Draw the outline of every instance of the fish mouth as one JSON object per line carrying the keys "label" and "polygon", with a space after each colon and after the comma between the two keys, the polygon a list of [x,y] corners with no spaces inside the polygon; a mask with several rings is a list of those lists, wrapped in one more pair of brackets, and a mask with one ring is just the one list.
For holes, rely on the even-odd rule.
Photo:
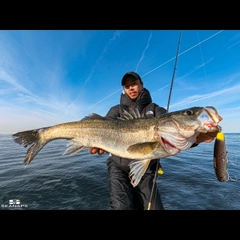
{"label": "fish mouth", "polygon": [[[221,131],[221,127],[218,125],[220,121],[224,120],[223,119],[218,113],[216,109],[215,108],[211,106],[208,106],[204,108],[205,111],[209,117],[209,120],[204,123],[203,127],[207,128],[207,131]],[[203,114],[202,114],[203,116],[205,115]]]}
{"label": "fish mouth", "polygon": [[198,108],[198,107],[182,111],[180,117],[178,118],[174,115],[170,115],[170,118],[163,122],[159,125],[155,127],[155,137],[163,149],[170,155],[174,155],[182,151],[189,149],[195,143],[197,138],[200,133],[215,132],[219,131],[219,123],[223,118],[220,116],[215,108],[211,106],[208,106],[204,108]]}
{"label": "fish mouth", "polygon": [[207,111],[209,115],[215,123],[218,123],[224,119],[220,116],[215,108],[211,106],[206,106],[208,107],[205,107],[206,112]]}
{"label": "fish mouth", "polygon": [[219,115],[217,111],[214,107],[209,106],[204,108],[202,112],[197,118],[198,123],[190,125],[189,127],[185,126],[183,128],[179,122],[173,119],[171,119],[173,126],[173,128],[175,124],[175,128],[179,130],[176,132],[169,133],[165,132],[159,132],[159,136],[158,139],[162,147],[170,154],[174,155],[180,152],[181,151],[189,149],[196,140],[197,136],[202,132],[204,133],[208,132],[217,131],[220,129],[218,124],[223,118]]}

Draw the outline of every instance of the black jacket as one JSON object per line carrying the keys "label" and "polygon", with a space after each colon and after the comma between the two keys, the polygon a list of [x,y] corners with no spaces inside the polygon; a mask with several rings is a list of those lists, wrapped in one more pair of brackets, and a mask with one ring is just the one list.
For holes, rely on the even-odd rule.
{"label": "black jacket", "polygon": [[[123,93],[121,95],[120,104],[117,105],[112,107],[108,112],[106,116],[107,118],[116,119],[118,118],[116,117],[122,117],[122,114],[124,109],[128,111],[129,111],[129,107],[134,109],[137,107],[141,115],[142,115],[146,118],[151,118],[157,116],[159,116],[166,112],[166,109],[157,105],[157,104],[153,103],[152,100],[151,96],[149,92],[146,88],[144,88],[138,97],[136,101],[131,100],[127,94]],[[112,155],[111,157],[115,163],[119,166],[124,170],[129,171],[129,167],[128,166],[131,160]],[[157,161],[151,161],[150,166],[148,167],[150,167]]]}

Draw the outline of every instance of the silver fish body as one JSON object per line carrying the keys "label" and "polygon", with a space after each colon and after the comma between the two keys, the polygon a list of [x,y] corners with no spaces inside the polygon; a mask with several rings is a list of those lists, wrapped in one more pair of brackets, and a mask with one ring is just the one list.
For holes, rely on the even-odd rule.
{"label": "silver fish body", "polygon": [[[25,165],[28,165],[43,147],[49,142],[58,139],[65,139],[69,141],[68,147],[64,154],[69,153],[75,154],[85,148],[94,147],[100,148],[112,154],[125,158],[133,159],[130,163],[130,175],[133,186],[137,185],[152,159],[163,158],[177,154],[181,151],[189,149],[196,140],[196,138],[201,132],[218,131],[218,123],[223,119],[218,114],[214,107],[195,107],[191,108],[164,114],[161,116],[148,119],[146,118],[139,118],[139,114],[132,114],[126,113],[125,118],[114,120],[109,119],[96,114],[86,117],[79,121],[60,124],[50,127],[27,131],[19,132],[13,135],[14,141],[26,147],[30,146],[24,159]],[[133,119],[128,119],[127,114]]]}

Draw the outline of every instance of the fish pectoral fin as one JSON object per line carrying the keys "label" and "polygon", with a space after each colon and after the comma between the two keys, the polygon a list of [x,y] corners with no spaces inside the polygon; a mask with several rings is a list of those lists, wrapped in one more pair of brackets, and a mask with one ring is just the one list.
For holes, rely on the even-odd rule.
{"label": "fish pectoral fin", "polygon": [[82,145],[78,145],[80,144],[72,140],[68,140],[67,142],[69,143],[67,145],[68,147],[64,153],[63,154],[63,155],[71,153],[70,156],[75,154],[79,152],[85,148],[86,148],[86,147]]}
{"label": "fish pectoral fin", "polygon": [[142,177],[146,171],[148,167],[151,160],[152,159],[145,159],[147,160],[143,160],[131,161],[129,165],[130,167],[130,171],[129,176],[131,180],[131,185],[132,183],[133,187],[137,186]]}
{"label": "fish pectoral fin", "polygon": [[132,145],[127,149],[129,153],[134,154],[142,154],[144,155],[152,153],[156,147],[157,148],[159,145],[159,143],[157,142],[147,142],[143,143],[140,143]]}

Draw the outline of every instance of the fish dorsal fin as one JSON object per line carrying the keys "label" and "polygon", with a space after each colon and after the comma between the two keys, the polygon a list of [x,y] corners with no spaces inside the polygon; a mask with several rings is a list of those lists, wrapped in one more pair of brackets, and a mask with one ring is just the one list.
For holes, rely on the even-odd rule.
{"label": "fish dorsal fin", "polygon": [[107,118],[95,113],[90,114],[92,115],[86,116],[82,119],[79,121],[88,120],[95,120],[99,119],[102,120],[106,120]]}
{"label": "fish dorsal fin", "polygon": [[134,154],[143,154],[141,155],[151,154],[155,149],[156,148],[160,145],[159,144],[158,142],[146,142],[144,143],[139,143],[129,146],[127,150],[128,150],[129,153]]}
{"label": "fish dorsal fin", "polygon": [[132,183],[133,187],[137,186],[142,177],[146,171],[148,167],[151,160],[152,159],[145,159],[147,160],[131,161],[129,165],[130,167],[130,171],[129,176],[131,180],[131,185]]}
{"label": "fish dorsal fin", "polygon": [[122,117],[118,117],[118,119],[123,120],[135,119],[144,118],[143,114],[142,117],[137,107],[135,108],[130,107],[129,110],[130,111],[128,111],[124,109],[123,112]]}

